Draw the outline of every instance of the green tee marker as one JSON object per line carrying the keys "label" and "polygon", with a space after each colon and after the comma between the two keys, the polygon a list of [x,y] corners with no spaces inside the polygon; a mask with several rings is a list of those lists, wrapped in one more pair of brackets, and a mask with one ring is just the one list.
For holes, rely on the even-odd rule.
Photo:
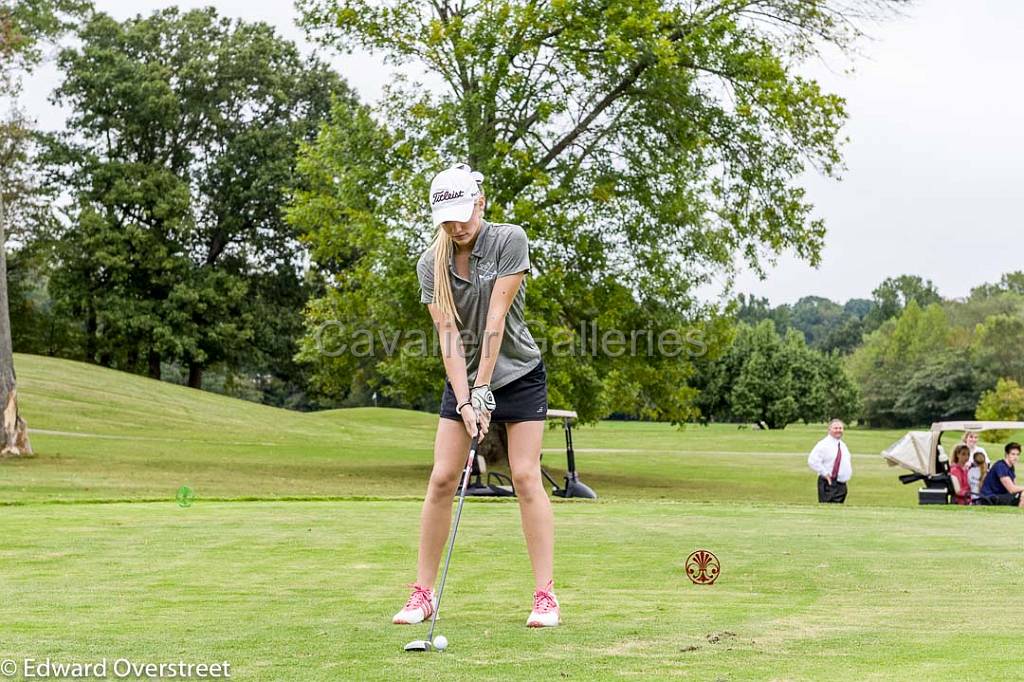
{"label": "green tee marker", "polygon": [[182,486],[177,490],[176,499],[180,507],[190,507],[194,500],[194,492],[189,486]]}

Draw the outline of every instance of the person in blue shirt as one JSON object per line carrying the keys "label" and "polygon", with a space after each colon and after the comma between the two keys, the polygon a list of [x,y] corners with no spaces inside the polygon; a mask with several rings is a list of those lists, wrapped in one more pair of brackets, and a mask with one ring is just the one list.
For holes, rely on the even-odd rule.
{"label": "person in blue shirt", "polygon": [[1024,498],[1021,493],[1024,492],[1024,486],[1017,485],[1015,481],[1015,466],[1020,457],[1021,445],[1015,442],[1009,442],[1004,449],[1005,455],[1003,460],[995,462],[987,474],[981,487],[980,500],[984,504],[1024,507]]}

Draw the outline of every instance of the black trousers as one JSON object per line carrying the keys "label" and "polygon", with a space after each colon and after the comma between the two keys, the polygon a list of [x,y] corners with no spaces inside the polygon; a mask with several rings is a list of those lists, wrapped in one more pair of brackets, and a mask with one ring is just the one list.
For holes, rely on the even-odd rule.
{"label": "black trousers", "polygon": [[1019,506],[1021,493],[1006,493],[1004,494],[996,495],[985,497],[979,497],[977,503],[981,505],[1010,506]]}
{"label": "black trousers", "polygon": [[818,497],[819,503],[844,503],[848,492],[847,484],[845,482],[833,481],[830,486],[825,477],[819,476],[817,481],[818,489]]}

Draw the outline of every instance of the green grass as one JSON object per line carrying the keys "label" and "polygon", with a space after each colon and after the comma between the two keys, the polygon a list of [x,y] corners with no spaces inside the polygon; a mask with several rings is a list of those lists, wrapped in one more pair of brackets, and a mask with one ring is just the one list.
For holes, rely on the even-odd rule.
{"label": "green grass", "polygon": [[[1011,677],[1020,672],[1014,652],[1019,638],[1014,628],[993,625],[991,614],[1007,613],[1006,598],[1018,594],[1021,542],[1018,516],[974,510],[832,508],[642,502],[557,505],[559,594],[564,606],[564,628],[537,632],[523,627],[532,583],[514,504],[468,504],[438,630],[452,641],[446,654],[413,657],[400,649],[424,629],[390,626],[387,619],[402,600],[415,555],[417,504],[413,502],[336,502],[200,503],[186,510],[169,503],[13,507],[5,510],[0,613],[4,623],[3,656],[85,661],[124,656],[141,661],[231,661],[235,679],[290,680],[371,679],[557,679],[563,670],[572,678],[812,679],[969,679]],[[685,556],[696,547],[714,550],[724,569],[714,586],[694,586],[682,575]],[[976,617],[956,615],[967,606]]]}
{"label": "green grass", "polygon": [[[305,414],[275,409],[83,364],[33,356],[17,356],[22,411],[30,426],[36,458],[3,462],[0,501],[11,501],[167,498],[183,483],[192,486],[200,498],[403,496],[421,496],[430,465],[436,415],[389,409],[347,409]],[[664,423],[606,422],[575,430],[578,465],[585,481],[610,500],[659,499],[707,502],[738,500],[810,504],[815,502],[814,480],[806,466],[806,454],[825,431],[822,425],[793,425],[782,431],[742,430],[733,425],[692,426],[680,430]],[[915,487],[904,487],[877,454],[904,432],[852,430],[847,433],[856,468],[849,505],[915,506]],[[559,478],[565,466],[562,431],[552,428],[545,438],[545,465]]]}
{"label": "green grass", "polygon": [[[523,627],[532,583],[515,503],[470,501],[464,516],[439,630],[452,641],[445,654],[402,654],[401,645],[426,631],[387,624],[413,577],[419,505],[429,467],[435,416],[395,410],[343,410],[312,414],[290,413],[76,363],[17,355],[21,408],[31,427],[35,458],[0,461],[3,541],[0,545],[0,658],[88,661],[126,657],[139,661],[232,662],[233,679],[288,680],[383,679],[826,679],[974,679],[1017,675],[1015,629],[993,625],[993,614],[1012,613],[1024,547],[1021,516],[1015,509],[917,508],[914,486],[902,486],[877,454],[903,432],[850,430],[855,472],[847,507],[817,506],[805,456],[824,427],[793,426],[778,432],[617,422],[578,429],[576,443],[582,478],[602,495],[599,501],[556,503],[556,571],[565,627],[540,633]],[[684,558],[697,547],[715,551],[724,570],[715,586],[694,586],[683,575]],[[544,461],[559,473],[564,465],[560,430],[547,434]],[[196,489],[195,506],[180,509],[172,498],[182,483]]]}

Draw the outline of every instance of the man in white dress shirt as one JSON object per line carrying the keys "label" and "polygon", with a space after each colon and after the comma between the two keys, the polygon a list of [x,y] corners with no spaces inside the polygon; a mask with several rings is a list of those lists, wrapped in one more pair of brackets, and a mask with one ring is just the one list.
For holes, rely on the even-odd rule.
{"label": "man in white dress shirt", "polygon": [[829,424],[828,435],[816,444],[808,458],[808,466],[818,474],[818,498],[820,503],[843,503],[847,495],[847,483],[852,475],[852,462],[849,449],[842,441],[845,425],[840,419],[833,419]]}

